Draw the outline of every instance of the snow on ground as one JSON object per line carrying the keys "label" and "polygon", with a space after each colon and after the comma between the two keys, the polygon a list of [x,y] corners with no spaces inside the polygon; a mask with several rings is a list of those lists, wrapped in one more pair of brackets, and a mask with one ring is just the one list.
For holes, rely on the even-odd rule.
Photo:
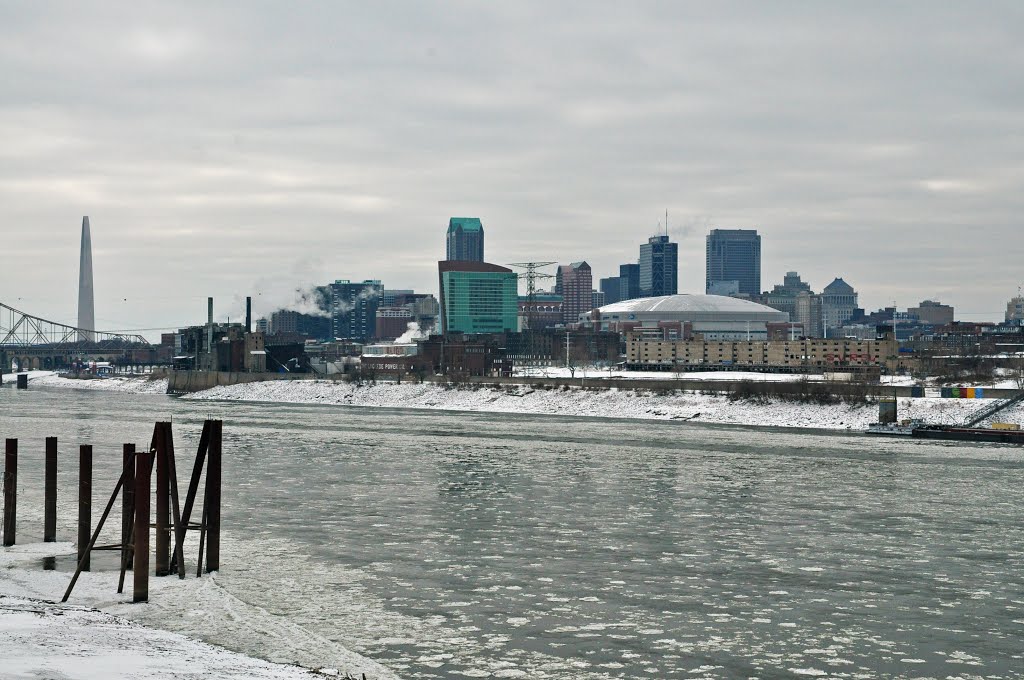
{"label": "snow on ground", "polygon": [[[34,381],[43,378],[55,375],[55,371],[31,370],[32,371],[21,372],[27,376],[29,381]],[[5,373],[3,376],[3,385],[15,385],[18,373]]]}
{"label": "snow on ground", "polygon": [[[116,594],[117,571],[96,571],[83,573],[67,605],[57,604],[73,575],[67,571],[43,571],[43,557],[75,555],[73,543],[24,544],[0,549],[0,678],[50,678],[91,680],[113,678],[243,678],[291,680],[365,673],[369,680],[391,680],[397,676],[377,664],[267,612],[234,599],[217,584],[217,574],[204,575],[203,579],[150,578],[150,602],[132,605],[130,573],[122,596]],[[305,649],[316,648],[317,657],[332,660],[332,667],[310,671],[291,664],[266,662],[186,637],[191,622],[199,628],[212,616],[221,627],[241,629],[241,633],[272,642],[259,648],[273,647],[281,661],[295,661]],[[162,625],[178,618],[178,632],[166,632],[142,624]]]}
{"label": "snow on ground", "polygon": [[[784,382],[800,380],[805,376],[801,374],[777,374],[749,371],[698,371],[684,372],[662,371],[633,371],[617,369],[608,370],[591,367],[580,367],[575,370],[575,375],[567,367],[550,366],[546,367],[517,367],[513,374],[518,377],[575,378],[622,378],[640,380],[687,380],[724,381],[747,380],[761,382]],[[824,380],[824,376],[811,374],[805,377],[813,381]]]}
{"label": "snow on ground", "polygon": [[3,660],[2,677],[13,679],[58,678],[62,679],[105,680],[112,678],[154,679],[161,678],[197,678],[202,677],[289,680],[297,680],[324,676],[295,667],[284,666],[254,659],[187,638],[181,635],[145,628],[121,618],[92,609],[0,595],[0,656]]}
{"label": "snow on ground", "polygon": [[[825,405],[775,401],[764,403],[729,400],[726,396],[678,392],[661,393],[647,390],[585,389],[536,389],[526,386],[448,388],[432,384],[392,383],[358,386],[351,383],[323,381],[269,381],[216,388],[182,397],[195,400],[229,400],[409,408],[647,419],[671,419],[743,425],[860,430],[877,420],[879,406],[838,404]],[[899,418],[916,418],[935,423],[960,423],[971,413],[990,401],[929,398],[899,400]],[[1024,406],[1012,413],[1000,415],[1000,420],[1019,423],[1024,416]]]}
{"label": "snow on ground", "polygon": [[114,376],[106,378],[86,379],[76,379],[64,377],[51,372],[41,372],[46,374],[35,378],[34,383],[40,386],[111,391],[136,394],[166,394],[168,383],[167,378],[152,379],[148,376]]}

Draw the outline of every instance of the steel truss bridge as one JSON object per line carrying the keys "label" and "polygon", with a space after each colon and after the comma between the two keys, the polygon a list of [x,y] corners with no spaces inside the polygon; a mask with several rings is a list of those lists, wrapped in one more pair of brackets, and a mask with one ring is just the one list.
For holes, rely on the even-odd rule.
{"label": "steel truss bridge", "polygon": [[132,351],[153,349],[151,345],[142,335],[82,329],[33,316],[0,302],[0,369],[9,370],[13,358],[22,369],[37,368],[51,369],[69,366],[76,360],[97,360],[116,361],[126,358]]}

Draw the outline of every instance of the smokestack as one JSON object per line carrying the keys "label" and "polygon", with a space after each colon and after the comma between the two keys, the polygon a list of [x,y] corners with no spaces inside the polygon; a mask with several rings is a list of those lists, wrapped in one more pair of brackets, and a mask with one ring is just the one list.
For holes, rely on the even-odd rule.
{"label": "smokestack", "polygon": [[208,312],[207,335],[207,360],[208,370],[213,370],[215,365],[213,354],[213,313],[214,297],[208,297]]}
{"label": "smokestack", "polygon": [[251,297],[247,295],[246,300],[246,308],[245,325],[245,329],[246,333],[251,333]]}

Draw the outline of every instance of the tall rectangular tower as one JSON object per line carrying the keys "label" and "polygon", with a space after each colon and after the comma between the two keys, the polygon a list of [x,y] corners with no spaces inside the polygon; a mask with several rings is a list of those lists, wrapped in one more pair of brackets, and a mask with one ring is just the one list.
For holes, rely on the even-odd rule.
{"label": "tall rectangular tower", "polygon": [[556,290],[560,290],[563,297],[563,324],[577,323],[579,315],[593,309],[593,288],[592,269],[585,260],[567,265],[561,265],[557,271],[556,278]]}
{"label": "tall rectangular tower", "polygon": [[[83,216],[81,232],[79,294],[78,301],[78,318],[77,327],[86,331],[95,331],[93,275],[90,225],[88,216]],[[79,340],[89,342],[93,340],[93,332],[81,332]]]}
{"label": "tall rectangular tower", "polygon": [[710,292],[714,289],[722,289],[723,284],[736,281],[739,294],[759,295],[761,291],[761,239],[756,230],[740,229],[713,229],[706,238],[706,292]]}
{"label": "tall rectangular tower", "polygon": [[458,261],[467,261],[484,262],[484,232],[480,218],[451,217],[447,233],[447,260]]}
{"label": "tall rectangular tower", "polygon": [[364,342],[375,338],[376,326],[376,313],[384,290],[380,280],[366,280],[362,282],[353,282],[346,280],[339,280],[329,285],[331,304],[331,332],[334,338],[346,338]]}
{"label": "tall rectangular tower", "polygon": [[657,235],[649,238],[648,243],[640,245],[639,276],[640,297],[652,297],[668,295],[675,295],[678,291],[678,244],[670,242],[668,235]]}

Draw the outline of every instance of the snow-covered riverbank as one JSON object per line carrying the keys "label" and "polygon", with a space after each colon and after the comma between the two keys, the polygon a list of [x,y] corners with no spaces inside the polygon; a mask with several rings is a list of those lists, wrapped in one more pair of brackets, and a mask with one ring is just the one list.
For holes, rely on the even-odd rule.
{"label": "snow-covered riverbank", "polygon": [[[878,418],[878,406],[873,404],[822,404],[772,400],[767,402],[733,401],[726,396],[691,392],[666,392],[643,389],[643,380],[632,390],[593,388],[534,388],[526,385],[449,387],[444,385],[382,382],[358,386],[350,382],[319,380],[270,381],[218,387],[184,396],[185,400],[213,400],[433,409],[461,411],[673,420],[756,426],[797,427],[861,431]],[[31,378],[32,384],[47,387],[114,391],[135,394],[164,394],[167,388],[167,379],[151,380],[145,377],[117,377],[93,380],[76,380],[45,372],[38,372]],[[900,398],[899,417],[920,419],[929,423],[957,424],[990,401],[932,398]],[[1024,423],[1024,405],[998,415],[1000,421]]]}
{"label": "snow-covered riverbank", "polygon": [[[51,371],[31,371],[27,373],[30,385],[39,386],[97,390],[139,394],[166,394],[168,382],[166,378],[151,379],[147,376],[116,376],[99,379],[78,379],[68,378]],[[5,383],[14,383],[14,375],[5,375]]]}
{"label": "snow-covered riverbank", "polygon": [[[219,387],[183,397],[192,400],[226,400],[436,409],[449,410],[647,419],[670,419],[727,424],[860,430],[878,419],[878,405],[819,404],[776,401],[766,403],[731,401],[725,396],[683,392],[661,393],[647,390],[583,389],[536,389],[526,386],[448,388],[431,384],[392,383],[358,386],[351,383],[323,381],[273,381]],[[945,423],[962,422],[968,414],[983,405],[978,400],[924,399],[899,399],[900,418],[919,418],[928,422]],[[1024,408],[1001,417],[1024,418]]]}
{"label": "snow-covered riverbank", "polygon": [[[96,571],[82,574],[69,604],[57,604],[72,575],[65,571],[44,571],[41,564],[43,557],[75,554],[73,543],[36,543],[0,549],[0,678],[54,678],[84,680],[116,678],[251,678],[261,680],[301,680],[327,677],[366,676],[375,680],[390,680],[397,677],[379,665],[253,606],[237,601],[218,586],[216,573],[202,579],[150,578],[151,600],[146,604],[131,604],[131,575],[123,595],[116,595],[117,571]],[[299,660],[304,652],[314,648],[316,657],[333,660],[333,667],[310,670],[296,665],[264,661],[192,639],[188,622],[201,629],[211,618],[219,621],[218,626],[263,640],[273,640],[272,648],[286,659]],[[177,619],[176,633],[149,627]]]}

